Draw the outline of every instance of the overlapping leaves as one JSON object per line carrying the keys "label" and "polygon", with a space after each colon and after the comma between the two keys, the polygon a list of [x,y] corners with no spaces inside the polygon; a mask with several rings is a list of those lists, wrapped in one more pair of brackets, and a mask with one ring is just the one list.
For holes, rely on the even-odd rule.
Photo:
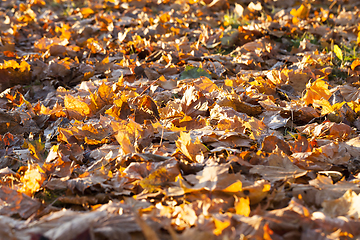
{"label": "overlapping leaves", "polygon": [[359,111],[359,33],[357,1],[220,1],[214,0],[138,1],[3,1],[0,16],[0,167],[1,235],[6,239],[295,239],[342,239],[359,238],[359,211],[356,204],[359,198],[360,143],[358,133],[360,128]]}

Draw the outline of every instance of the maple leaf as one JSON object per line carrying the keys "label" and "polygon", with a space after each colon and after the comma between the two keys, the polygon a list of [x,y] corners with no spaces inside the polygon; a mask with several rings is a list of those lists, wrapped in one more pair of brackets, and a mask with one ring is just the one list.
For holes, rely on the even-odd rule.
{"label": "maple leaf", "polygon": [[199,92],[196,91],[194,87],[190,87],[188,88],[187,88],[181,101],[181,111],[185,113],[185,114],[189,116],[194,117],[201,115],[205,115],[207,114],[208,106],[208,102],[206,98]]}
{"label": "maple leaf", "polygon": [[156,104],[149,96],[145,95],[146,96],[140,97],[137,100],[138,104],[138,108],[135,111],[135,121],[139,123],[144,123],[144,120],[159,120],[160,118],[157,105]]}
{"label": "maple leaf", "polygon": [[114,99],[114,106],[105,111],[105,113],[113,117],[118,118],[124,120],[126,120],[131,113],[132,112],[128,103],[127,102],[120,99],[116,99],[115,101]]}
{"label": "maple leaf", "polygon": [[177,161],[173,160],[167,160],[153,171],[145,178],[140,181],[140,186],[141,186],[151,192],[152,192],[158,189],[161,189],[161,187],[167,186],[173,182],[174,182],[176,177],[180,174],[179,167]]}
{"label": "maple leaf", "polygon": [[35,199],[31,198],[28,196],[22,193],[20,193],[10,188],[3,186],[1,186],[0,191],[0,199],[5,203],[7,203],[0,211],[2,215],[10,215],[19,214],[20,217],[26,219],[38,211],[41,206],[41,203]]}
{"label": "maple leaf", "polygon": [[103,85],[100,85],[95,93],[91,93],[90,96],[92,104],[95,106],[95,109],[99,110],[103,108],[104,106],[112,104],[112,102],[114,95],[112,90],[110,86],[109,86],[104,83],[101,84]]}
{"label": "maple leaf", "polygon": [[324,80],[318,79],[312,83],[308,83],[307,86],[307,90],[303,98],[302,99],[305,103],[306,105],[310,104],[314,102],[314,100],[319,100],[323,99],[327,100],[330,98],[331,94],[330,90],[329,89],[328,90],[329,86]]}
{"label": "maple leaf", "polygon": [[76,98],[70,95],[66,95],[64,100],[64,104],[66,109],[68,113],[70,118],[81,119],[85,118],[86,116],[90,116],[92,113],[91,105],[82,99]]}

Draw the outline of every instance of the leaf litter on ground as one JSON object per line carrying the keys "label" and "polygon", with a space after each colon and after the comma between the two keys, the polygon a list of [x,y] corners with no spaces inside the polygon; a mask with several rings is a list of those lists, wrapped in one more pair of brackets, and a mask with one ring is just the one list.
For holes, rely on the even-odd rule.
{"label": "leaf litter on ground", "polygon": [[359,55],[360,33],[358,25],[360,4],[356,0],[320,1],[175,0],[83,1],[53,0],[13,0],[0,3],[0,200],[0,226],[2,239],[180,239],[355,239],[360,237],[360,216],[357,204],[360,192],[360,108]]}

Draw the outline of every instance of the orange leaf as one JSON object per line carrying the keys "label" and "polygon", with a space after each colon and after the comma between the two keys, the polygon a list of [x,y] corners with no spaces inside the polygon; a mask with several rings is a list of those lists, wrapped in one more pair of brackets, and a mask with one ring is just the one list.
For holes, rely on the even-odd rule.
{"label": "orange leaf", "polygon": [[138,107],[135,112],[135,120],[136,122],[141,124],[144,123],[144,120],[149,120],[153,121],[161,119],[160,118],[157,105],[156,104],[152,99],[152,98],[146,95],[144,95],[138,99]]}
{"label": "orange leaf", "polygon": [[134,145],[129,138],[128,134],[125,133],[121,131],[119,131],[117,135],[115,137],[118,142],[121,146],[125,154],[133,153],[135,152],[135,148]]}
{"label": "orange leaf", "polygon": [[215,85],[213,81],[206,77],[201,77],[201,78],[194,82],[196,88],[202,92],[204,91],[207,92],[211,92],[219,90],[217,86]]}
{"label": "orange leaf", "polygon": [[274,232],[269,228],[269,224],[267,223],[266,222],[263,228],[264,233],[263,234],[263,239],[266,240],[271,240],[274,239],[270,236],[274,234]]}
{"label": "orange leaf", "polygon": [[131,114],[131,110],[128,103],[125,101],[120,100],[122,99],[118,99],[114,101],[114,106],[109,109],[105,111],[105,113],[115,118],[116,119],[121,119],[125,120]]}
{"label": "orange leaf", "polygon": [[82,14],[84,18],[86,18],[91,15],[95,13],[94,12],[91,8],[87,7],[81,9],[81,14]]}
{"label": "orange leaf", "polygon": [[351,69],[354,70],[360,65],[360,60],[359,59],[355,59],[352,63],[351,65]]}
{"label": "orange leaf", "polygon": [[10,133],[9,132],[5,133],[2,137],[0,134],[0,142],[3,142],[4,145],[10,146],[14,141],[14,136]]}
{"label": "orange leaf", "polygon": [[[82,117],[89,116],[92,114],[91,108],[90,108],[89,104],[78,98],[76,98],[70,95],[66,95],[64,101],[65,108],[68,110],[73,111],[77,113]],[[78,118],[75,116],[77,116],[76,114],[72,115],[70,112],[70,117]]]}
{"label": "orange leaf", "polygon": [[95,94],[91,93],[90,97],[92,102],[95,106],[97,110],[98,110],[104,107],[105,105],[112,104],[112,99],[114,95],[111,87],[104,83],[102,83]]}

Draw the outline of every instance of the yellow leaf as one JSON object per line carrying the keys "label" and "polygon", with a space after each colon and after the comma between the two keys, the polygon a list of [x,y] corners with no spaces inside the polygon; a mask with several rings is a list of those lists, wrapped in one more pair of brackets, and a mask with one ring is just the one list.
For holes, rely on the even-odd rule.
{"label": "yellow leaf", "polygon": [[349,102],[347,102],[347,103],[353,111],[357,113],[360,112],[360,104],[353,101]]}
{"label": "yellow leaf", "polygon": [[342,52],[338,45],[334,45],[334,52],[337,57],[342,61],[343,61],[343,57]]}
{"label": "yellow leaf", "polygon": [[163,13],[165,14],[161,14],[159,17],[159,19],[162,23],[166,23],[169,22],[170,18],[170,15],[167,13]]}
{"label": "yellow leaf", "polygon": [[0,69],[12,68],[16,69],[14,68],[19,68],[19,64],[14,60],[11,60],[7,61],[5,59],[3,64],[0,64]]}
{"label": "yellow leaf", "polygon": [[244,125],[248,130],[252,131],[250,133],[250,138],[253,139],[258,139],[267,134],[268,129],[267,128],[266,124],[262,121],[256,118],[252,117],[252,118],[245,122],[244,121]]}
{"label": "yellow leaf", "polygon": [[184,116],[179,122],[179,123],[184,122],[188,122],[192,120],[192,117],[188,116]]}
{"label": "yellow leaf", "polygon": [[86,144],[90,145],[94,145],[103,144],[108,142],[108,140],[104,138],[105,139],[99,140],[93,139],[86,137],[85,136],[84,140]]}
{"label": "yellow leaf", "polygon": [[330,98],[331,94],[330,89],[329,91],[329,86],[325,81],[321,79],[318,79],[311,84],[309,83],[307,87],[307,91],[305,95],[302,99],[305,103],[306,105],[311,104],[315,101],[313,100],[319,100],[323,99],[327,100]]}
{"label": "yellow leaf", "polygon": [[44,181],[46,177],[44,172],[37,164],[36,167],[31,167],[29,166],[25,173],[21,178],[20,181],[22,182],[22,186],[18,191],[23,193],[29,196],[31,196],[40,189],[42,184]]}
{"label": "yellow leaf", "polygon": [[200,90],[202,93],[203,91],[208,92],[218,91],[219,90],[217,86],[216,85],[213,81],[206,77],[202,77],[194,83],[196,84],[195,86],[201,89]]}
{"label": "yellow leaf", "polygon": [[21,72],[30,71],[30,65],[25,61],[21,61],[20,66],[19,64],[19,68]]}
{"label": "yellow leaf", "polygon": [[224,221],[224,222],[217,219],[214,219],[215,229],[213,231],[214,234],[218,236],[222,233],[223,230],[230,226],[230,220],[228,220]]}
{"label": "yellow leaf", "polygon": [[232,87],[234,87],[234,83],[235,81],[231,79],[225,79],[224,82],[225,86]]}
{"label": "yellow leaf", "polygon": [[306,19],[309,15],[311,7],[311,5],[309,4],[303,4],[296,10],[297,9],[292,9],[290,13],[292,15],[297,18]]}
{"label": "yellow leaf", "polygon": [[314,100],[313,102],[313,106],[316,107],[321,107],[321,115],[323,115],[323,116],[333,112],[334,110],[333,106],[330,104],[328,100],[322,99],[320,100]]}
{"label": "yellow leaf", "polygon": [[251,211],[250,206],[250,201],[248,197],[244,198],[239,198],[235,197],[236,201],[235,202],[235,208],[236,214],[242,215],[247,217],[249,216]]}
{"label": "yellow leaf", "polygon": [[292,22],[294,25],[299,23],[299,19],[295,16],[292,18]]}
{"label": "yellow leaf", "polygon": [[115,134],[115,137],[118,142],[121,146],[125,154],[133,153],[135,152],[135,148],[133,143],[132,142],[129,137],[129,134],[125,132],[121,131],[120,130],[116,136]]}
{"label": "yellow leaf", "polygon": [[237,181],[235,182],[223,190],[225,192],[230,192],[234,193],[237,192],[242,191],[242,183],[241,181]]}
{"label": "yellow leaf", "polygon": [[117,99],[113,101],[114,105],[109,109],[105,111],[105,113],[115,118],[116,119],[121,119],[125,120],[131,114],[131,110],[128,103],[127,102],[120,99]]}
{"label": "yellow leaf", "polygon": [[177,167],[172,168],[164,167],[160,167],[153,172],[149,174],[146,178],[143,178],[140,182],[141,187],[151,192],[152,192],[161,188],[162,187],[166,186],[169,182],[173,182],[180,174],[180,173]]}
{"label": "yellow leaf", "polygon": [[60,33],[61,33],[60,39],[64,39],[69,40],[71,37],[71,30],[70,32],[71,27],[67,24],[62,24],[62,26],[60,27],[56,26],[55,31],[55,32]]}

